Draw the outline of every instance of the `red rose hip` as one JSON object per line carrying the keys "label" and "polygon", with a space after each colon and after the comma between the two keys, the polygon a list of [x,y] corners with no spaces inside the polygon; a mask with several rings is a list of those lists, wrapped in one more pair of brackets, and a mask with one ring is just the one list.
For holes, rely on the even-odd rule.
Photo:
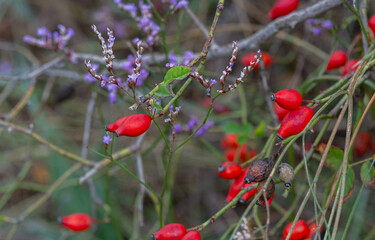
{"label": "red rose hip", "polygon": [[[303,220],[298,220],[290,236],[289,240],[304,240],[309,235],[310,231],[308,224]],[[293,222],[290,222],[284,229],[282,237],[283,240],[285,240],[289,233],[293,224]]]}
{"label": "red rose hip", "polygon": [[222,179],[234,179],[241,175],[242,171],[242,167],[238,164],[234,162],[230,161],[223,163],[218,169],[218,173]]}
{"label": "red rose hip", "polygon": [[151,117],[145,114],[134,114],[129,116],[128,116],[115,131],[116,135],[119,136],[124,136],[135,137],[140,135],[147,131],[150,126],[151,122]]}
{"label": "red rose hip", "polygon": [[105,126],[105,130],[111,132],[115,132],[115,130],[117,130],[128,117],[129,116],[124,116],[126,117],[123,117],[117,120],[113,123]]}
{"label": "red rose hip", "polygon": [[375,35],[375,15],[373,15],[369,18],[368,23],[368,24],[374,35]]}
{"label": "red rose hip", "polygon": [[354,145],[354,150],[355,154],[359,157],[361,157],[366,154],[369,149],[371,149],[372,142],[372,138],[370,133],[368,132],[363,132],[359,134],[358,135],[355,140]]}
{"label": "red rose hip", "polygon": [[278,121],[281,122],[285,116],[289,113],[289,110],[285,109],[281,107],[275,102],[274,101],[273,107],[274,111],[276,114],[278,118]]}
{"label": "red rose hip", "polygon": [[329,70],[340,68],[338,67],[344,66],[347,60],[347,56],[345,52],[343,51],[334,51],[331,55],[328,63],[326,69],[326,71],[331,71]]}
{"label": "red rose hip", "polygon": [[167,225],[166,225],[154,234],[152,234],[152,239],[155,240],[181,240],[186,233],[186,229],[183,225],[176,223],[172,223]]}
{"label": "red rose hip", "polygon": [[65,227],[73,231],[78,232],[84,231],[91,227],[92,222],[93,222],[92,218],[88,215],[83,213],[76,213],[66,216],[60,217],[58,221]]}
{"label": "red rose hip", "polygon": [[288,89],[284,89],[277,92],[271,96],[271,100],[276,102],[280,107],[290,111],[293,110],[297,109],[301,106],[302,102],[302,98],[301,94],[297,91],[293,89],[287,88]]}
{"label": "red rose hip", "polygon": [[190,231],[180,240],[201,240],[200,233],[197,231]]}
{"label": "red rose hip", "polygon": [[358,68],[358,64],[357,66],[358,60],[352,59],[350,60],[345,64],[342,72],[342,76],[346,76],[345,75],[354,71]]}
{"label": "red rose hip", "polygon": [[232,133],[229,133],[225,135],[221,142],[221,146],[223,149],[234,148],[238,148],[238,139],[237,135]]}
{"label": "red rose hip", "polygon": [[286,115],[280,125],[280,127],[278,131],[277,136],[279,139],[283,139],[290,136],[295,135],[303,131],[311,119],[313,115],[313,111],[310,107],[304,106],[302,106],[296,110],[292,111]]}
{"label": "red rose hip", "polygon": [[[252,62],[255,63],[255,56],[258,54],[254,53],[249,53],[251,54],[245,55],[245,56],[241,58],[241,63],[246,66],[250,66],[250,65]],[[262,52],[262,57],[264,64],[265,68],[269,67],[271,65],[272,61],[272,56],[266,52]],[[258,64],[254,66],[254,69],[258,70],[260,66],[259,67],[259,62]]]}
{"label": "red rose hip", "polygon": [[281,17],[287,15],[297,9],[299,4],[299,0],[278,0],[273,6],[268,15],[271,20],[273,20],[279,17]]}

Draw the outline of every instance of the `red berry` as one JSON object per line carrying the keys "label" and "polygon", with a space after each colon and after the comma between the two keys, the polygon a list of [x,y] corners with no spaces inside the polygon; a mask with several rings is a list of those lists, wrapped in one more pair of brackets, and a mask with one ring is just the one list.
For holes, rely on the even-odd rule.
{"label": "red berry", "polygon": [[225,135],[221,142],[221,146],[223,149],[234,148],[238,148],[238,138],[236,134],[230,133]]}
{"label": "red berry", "polygon": [[[309,233],[307,237],[306,238],[306,239],[310,239],[311,240],[315,239],[315,235],[317,231],[317,226],[315,221],[314,223],[309,226]],[[323,233],[325,230],[325,228],[323,224],[320,229],[320,233]],[[323,239],[323,238],[324,237],[320,238]],[[318,237],[317,239],[319,239]]]}
{"label": "red berry", "polygon": [[[303,220],[298,220],[289,239],[290,240],[301,240],[305,239],[308,235],[310,231],[309,227],[305,221]],[[282,237],[283,240],[285,240],[288,235],[293,223],[294,222],[290,222],[284,229]]]}
{"label": "red berry", "polygon": [[201,240],[200,233],[197,231],[190,231],[180,240]]}
{"label": "red berry", "polygon": [[271,96],[271,100],[276,102],[280,107],[290,111],[293,110],[297,109],[301,106],[302,102],[302,98],[301,94],[297,91],[293,89],[287,88],[288,89],[284,89],[277,92]]}
{"label": "red berry", "polygon": [[91,225],[93,221],[92,219],[89,215],[82,213],[77,213],[73,214],[59,218],[59,222],[64,226],[69,229],[76,232],[84,231],[88,229]]}
{"label": "red berry", "polygon": [[242,167],[238,164],[232,161],[227,161],[229,162],[224,162],[218,169],[218,173],[222,179],[234,179],[241,175],[242,171]]}
{"label": "red berry", "polygon": [[373,16],[369,18],[368,23],[368,24],[374,35],[375,35],[375,15],[373,15]]}
{"label": "red berry", "polygon": [[[250,66],[250,63],[255,63],[255,59],[253,58],[258,54],[254,53],[249,53],[251,54],[245,55],[245,56],[241,58],[241,63],[246,66]],[[272,62],[272,58],[271,55],[266,52],[262,52],[262,57],[264,64],[265,68],[269,67],[270,66]],[[254,69],[259,69],[259,62],[258,64],[254,66]]]}
{"label": "red berry", "polygon": [[[242,147],[236,148],[227,149],[225,153],[225,156],[228,161],[234,161],[236,157],[237,156],[241,162],[243,162],[247,160],[247,147],[245,144],[243,145],[240,146]],[[241,151],[238,153],[239,149]],[[239,157],[238,155],[239,153]]]}
{"label": "red berry", "polygon": [[352,59],[350,60],[345,64],[342,72],[342,76],[346,76],[345,75],[354,71],[358,68],[358,65],[356,65],[358,62],[358,60]]}
{"label": "red berry", "polygon": [[151,117],[145,114],[134,114],[129,116],[128,116],[115,131],[115,133],[119,136],[124,136],[135,137],[140,135],[147,131],[150,126],[151,122]]}
{"label": "red berry", "polygon": [[[255,188],[247,192],[243,195],[242,196],[240,200],[240,202],[245,202],[251,198],[252,196],[256,195],[257,191],[257,188]],[[249,184],[244,184],[243,187],[244,188],[248,187],[252,185],[257,184],[256,182],[253,182]]]}
{"label": "red berry", "polygon": [[[273,193],[271,197],[267,200],[268,206],[271,206],[272,201],[274,197],[275,193]],[[263,202],[263,205],[266,206],[266,202]]]}
{"label": "red berry", "polygon": [[176,223],[172,223],[167,225],[166,225],[154,234],[152,235],[152,239],[155,240],[181,240],[186,233],[186,229],[183,225]]}
{"label": "red berry", "polygon": [[278,121],[281,122],[285,116],[289,113],[289,110],[285,109],[281,107],[275,102],[274,101],[273,107],[276,114],[278,118]]}
{"label": "red berry", "polygon": [[226,198],[226,200],[228,203],[232,201],[237,195],[241,190],[244,185],[244,179],[247,175],[247,173],[249,169],[249,167],[247,167],[241,174],[241,175],[234,180],[231,186],[228,194]]}
{"label": "red berry", "polygon": [[363,132],[359,134],[358,135],[355,140],[354,145],[354,150],[355,154],[359,157],[361,157],[366,154],[369,149],[371,149],[372,142],[372,138],[370,133],[368,132]]}
{"label": "red berry", "polygon": [[311,119],[313,115],[313,111],[310,107],[304,106],[302,106],[296,110],[292,111],[286,115],[281,123],[280,127],[277,134],[278,138],[283,139],[290,136],[295,135],[303,131]]}
{"label": "red berry", "polygon": [[256,149],[250,149],[248,153],[247,154],[247,159],[250,159],[254,157],[258,154]]}
{"label": "red berry", "polygon": [[347,56],[345,52],[343,51],[334,51],[331,55],[327,66],[326,69],[326,71],[330,71],[330,70],[338,68],[345,65],[345,64],[347,60]]}
{"label": "red berry", "polygon": [[124,116],[126,117],[123,117],[117,120],[113,123],[105,126],[105,130],[111,132],[113,132],[119,128],[122,124],[128,117],[129,116]]}
{"label": "red berry", "polygon": [[275,20],[273,19],[287,15],[293,11],[298,8],[299,2],[299,0],[278,0],[273,6],[269,13],[268,14],[270,19]]}

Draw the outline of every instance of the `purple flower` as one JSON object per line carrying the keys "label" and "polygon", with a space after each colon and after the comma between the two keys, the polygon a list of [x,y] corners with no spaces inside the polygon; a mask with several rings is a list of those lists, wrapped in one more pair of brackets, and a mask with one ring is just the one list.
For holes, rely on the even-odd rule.
{"label": "purple flower", "polygon": [[177,123],[176,125],[175,123],[175,132],[178,133],[182,132],[183,130],[183,129],[182,125]]}
{"label": "purple flower", "polygon": [[34,39],[33,37],[29,35],[25,35],[23,38],[23,41],[27,43],[31,43]]}
{"label": "purple flower", "polygon": [[106,144],[111,144],[109,143],[113,140],[112,139],[109,135],[105,135],[104,137],[103,135],[103,143]]}
{"label": "purple flower", "polygon": [[332,29],[333,25],[332,21],[328,20],[326,20],[322,22],[322,27],[329,30]]}
{"label": "purple flower", "polygon": [[191,51],[185,51],[184,54],[183,65],[187,65],[191,62],[190,61],[194,59],[194,57],[195,57],[193,52]]}
{"label": "purple flower", "polygon": [[41,37],[47,36],[50,32],[48,30],[44,25],[43,27],[41,27],[37,29],[37,35]]}
{"label": "purple flower", "polygon": [[10,62],[6,61],[2,61],[0,64],[0,71],[2,75],[8,75],[12,73],[12,66]]}
{"label": "purple flower", "polygon": [[187,124],[187,127],[189,131],[193,131],[193,129],[197,124],[197,117],[193,116],[191,116],[190,119]]}
{"label": "purple flower", "polygon": [[130,55],[128,55],[127,59],[123,65],[122,68],[126,71],[130,73],[131,71],[132,73],[134,62],[134,57],[131,53]]}
{"label": "purple flower", "polygon": [[312,27],[312,33],[315,35],[321,35],[323,32],[324,31],[320,28],[316,27]]}
{"label": "purple flower", "polygon": [[130,3],[129,4],[125,4],[124,9],[125,10],[132,14],[135,14],[136,15],[138,10],[136,6],[134,5],[136,4]]}
{"label": "purple flower", "polygon": [[214,125],[214,122],[213,121],[209,121],[204,125],[195,133],[194,137],[199,137],[204,135],[208,130],[210,128]]}

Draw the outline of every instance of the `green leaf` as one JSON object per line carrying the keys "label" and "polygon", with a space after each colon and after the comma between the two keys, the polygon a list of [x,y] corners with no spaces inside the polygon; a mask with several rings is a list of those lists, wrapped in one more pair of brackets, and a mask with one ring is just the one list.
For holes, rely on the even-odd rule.
{"label": "green leaf", "polygon": [[159,88],[157,92],[156,91],[155,95],[165,97],[165,96],[169,96],[170,94],[169,90],[166,88],[164,84],[159,84],[159,86],[158,84]]}
{"label": "green leaf", "polygon": [[246,143],[247,137],[244,135],[242,135],[238,137],[238,143],[241,145],[245,143]]}
{"label": "green leaf", "polygon": [[256,128],[254,132],[255,136],[261,138],[259,137],[263,137],[266,133],[267,132],[266,129],[266,123],[263,121],[261,121],[261,122]]}
{"label": "green leaf", "polygon": [[226,133],[233,133],[237,134],[242,132],[242,129],[240,125],[236,122],[231,122],[227,123],[223,128],[223,131]]}
{"label": "green leaf", "polygon": [[245,123],[242,127],[242,134],[243,134],[247,135],[251,133],[253,129],[253,126],[249,123]]}
{"label": "green leaf", "polygon": [[360,176],[362,181],[365,185],[366,186],[370,186],[375,187],[375,171],[374,167],[371,162],[365,162],[361,167]]}
{"label": "green leaf", "polygon": [[[343,151],[339,148],[335,146],[331,146],[328,153],[327,159],[325,163],[325,165],[333,169],[334,170],[338,170],[340,166],[344,155]],[[322,143],[315,148],[315,150],[319,151],[322,156],[324,151],[325,151],[326,145],[327,144]]]}
{"label": "green leaf", "polygon": [[162,110],[162,107],[158,104],[155,103],[154,106],[157,110]]}
{"label": "green leaf", "polygon": [[187,77],[187,76],[192,70],[192,69],[186,66],[175,66],[168,70],[164,78],[164,83],[165,85],[169,85],[172,81],[177,80],[181,80]]}
{"label": "green leaf", "polygon": [[[355,176],[354,172],[352,168],[348,168],[347,171],[345,184],[344,195],[344,202],[346,202],[351,196],[353,192],[355,180]],[[341,179],[340,178],[336,187],[335,193],[336,193]],[[334,180],[334,178],[333,177],[332,184]],[[334,195],[334,199],[336,196],[337,195]],[[339,177],[341,178],[341,176]]]}

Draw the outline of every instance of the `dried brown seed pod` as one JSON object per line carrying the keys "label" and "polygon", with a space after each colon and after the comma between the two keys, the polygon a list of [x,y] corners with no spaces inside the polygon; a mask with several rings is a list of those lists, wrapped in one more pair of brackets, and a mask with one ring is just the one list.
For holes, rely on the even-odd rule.
{"label": "dried brown seed pod", "polygon": [[286,163],[281,163],[278,168],[278,172],[280,180],[285,183],[285,187],[290,187],[292,182],[294,178],[294,171],[293,167]]}
{"label": "dried brown seed pod", "polygon": [[248,184],[252,182],[260,182],[266,179],[269,175],[272,169],[273,165],[273,161],[269,158],[265,158],[254,161],[251,165],[246,178],[245,179],[245,183]]}
{"label": "dried brown seed pod", "polygon": [[[268,184],[266,190],[265,188],[265,193],[267,200],[271,198],[275,191],[275,183],[273,179],[271,179],[271,180]],[[263,189],[264,185],[266,182],[266,180],[263,181],[258,184],[257,191],[258,194]],[[260,205],[264,203],[265,203],[265,201],[263,193],[262,193],[256,203],[256,204]]]}

